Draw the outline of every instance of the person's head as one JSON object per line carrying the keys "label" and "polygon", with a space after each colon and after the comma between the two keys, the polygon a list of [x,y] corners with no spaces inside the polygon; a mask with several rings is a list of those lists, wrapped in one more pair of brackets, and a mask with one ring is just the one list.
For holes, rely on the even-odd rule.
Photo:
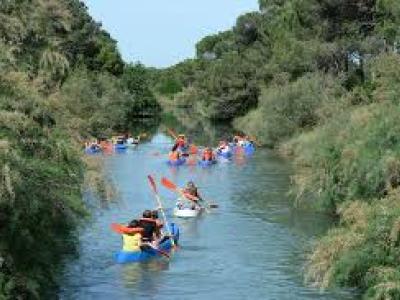
{"label": "person's head", "polygon": [[151,218],[152,216],[152,212],[149,210],[145,210],[142,215],[144,219],[145,218]]}
{"label": "person's head", "polygon": [[158,217],[158,210],[154,210],[150,213],[152,214],[152,218],[154,219],[158,219],[159,215]]}
{"label": "person's head", "polygon": [[179,133],[178,138],[183,139],[185,139],[185,135],[184,134],[180,134]]}
{"label": "person's head", "polygon": [[127,227],[130,228],[134,228],[139,227],[140,224],[138,220],[132,220],[128,225]]}
{"label": "person's head", "polygon": [[187,184],[187,187],[192,188],[196,187],[195,186],[194,182],[193,181],[189,181]]}

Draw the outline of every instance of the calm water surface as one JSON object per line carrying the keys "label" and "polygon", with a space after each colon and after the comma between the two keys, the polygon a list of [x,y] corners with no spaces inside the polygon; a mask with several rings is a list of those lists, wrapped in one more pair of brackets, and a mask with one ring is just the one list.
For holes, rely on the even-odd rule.
{"label": "calm water surface", "polygon": [[[79,257],[67,261],[61,282],[60,299],[258,299],[353,299],[352,295],[343,291],[331,291],[323,293],[304,284],[303,277],[304,254],[315,237],[320,235],[328,228],[330,221],[324,216],[292,210],[289,200],[286,196],[288,189],[290,170],[286,164],[270,151],[260,149],[251,159],[219,164],[209,169],[202,169],[195,166],[188,166],[172,169],[166,165],[165,159],[171,140],[159,132],[151,141],[123,154],[109,156],[105,160],[110,179],[114,182],[119,191],[118,199],[106,207],[94,209],[94,216],[81,232]],[[113,260],[113,253],[121,246],[121,237],[110,231],[111,222],[126,222],[140,215],[144,209],[154,208],[156,204],[146,180],[147,174],[152,174],[159,180],[163,175],[182,185],[188,180],[194,180],[199,186],[204,198],[219,204],[220,208],[195,220],[174,219],[171,215],[176,196],[165,188],[159,187],[169,219],[179,224],[181,231],[181,249],[175,252],[170,262],[162,259],[140,264],[116,265]]]}

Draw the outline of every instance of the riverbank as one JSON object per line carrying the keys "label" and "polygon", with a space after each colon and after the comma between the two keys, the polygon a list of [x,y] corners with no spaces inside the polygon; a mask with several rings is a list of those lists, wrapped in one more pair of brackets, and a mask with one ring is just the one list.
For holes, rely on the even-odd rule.
{"label": "riverbank", "polygon": [[[341,93],[339,98],[325,104],[323,100],[302,115],[317,115],[323,106],[323,112],[334,111],[335,113],[319,120],[313,129],[295,131],[291,138],[278,140],[275,144],[281,153],[293,159],[295,168],[292,191],[296,196],[296,205],[321,209],[340,216],[339,226],[331,230],[317,245],[310,257],[307,278],[324,288],[336,285],[354,286],[363,289],[366,299],[396,299],[400,297],[399,288],[400,271],[397,264],[398,252],[398,225],[400,214],[398,207],[400,176],[400,146],[398,117],[400,113],[397,99],[395,95],[398,88],[398,70],[400,66],[400,56],[396,54],[386,54],[378,57],[365,68],[367,80],[358,90]],[[275,111],[276,118],[267,115],[266,124],[250,118],[263,110],[269,112],[273,100],[268,98],[258,110],[237,121],[245,130],[257,128],[265,133],[260,135],[260,140],[269,137],[268,132],[282,124],[281,120],[286,110]],[[323,88],[323,94],[314,99],[328,99],[327,90]]]}

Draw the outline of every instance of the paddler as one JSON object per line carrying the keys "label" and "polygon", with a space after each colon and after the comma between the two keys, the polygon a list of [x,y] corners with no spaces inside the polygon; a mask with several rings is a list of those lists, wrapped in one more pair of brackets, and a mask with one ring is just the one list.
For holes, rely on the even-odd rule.
{"label": "paddler", "polygon": [[225,153],[229,151],[230,149],[229,144],[225,141],[220,141],[217,150],[220,153]]}
{"label": "paddler", "polygon": [[178,148],[184,148],[186,145],[185,135],[183,134],[179,134],[175,142],[175,144],[176,144]]}
{"label": "paddler", "polygon": [[211,161],[215,159],[214,154],[211,148],[208,147],[203,151],[202,160],[206,160]]}
{"label": "paddler", "polygon": [[133,252],[140,251],[142,236],[143,229],[139,227],[139,221],[137,220],[133,220],[128,224],[127,228],[130,229],[128,233],[128,231],[122,234],[123,244],[123,249],[121,250],[128,252]]}
{"label": "paddler", "polygon": [[202,201],[202,198],[199,193],[198,190],[197,186],[195,185],[193,181],[189,181],[183,190],[183,194],[190,200],[194,203],[193,210],[196,206],[200,206],[198,201]]}
{"label": "paddler", "polygon": [[152,218],[152,212],[149,210],[145,210],[142,215],[142,217],[139,221],[139,225],[142,229],[143,227],[142,242],[145,243],[151,243],[155,240],[156,236],[157,225],[156,221]]}
{"label": "paddler", "polygon": [[156,221],[156,230],[155,234],[158,239],[161,238],[161,228],[163,227],[163,223],[159,220],[158,210],[153,210],[151,213],[151,215],[152,219]]}

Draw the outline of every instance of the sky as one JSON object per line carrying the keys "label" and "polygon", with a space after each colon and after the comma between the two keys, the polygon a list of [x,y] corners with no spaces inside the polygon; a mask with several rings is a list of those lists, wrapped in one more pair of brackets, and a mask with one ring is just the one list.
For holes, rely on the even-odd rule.
{"label": "sky", "polygon": [[122,55],[125,61],[130,62],[140,61],[146,65],[160,68],[169,66],[188,58],[195,57],[195,44],[204,36],[231,28],[235,23],[237,17],[246,12],[258,10],[258,0],[252,0],[119,0],[84,0],[92,17],[103,24],[103,28],[108,31],[117,42]]}

